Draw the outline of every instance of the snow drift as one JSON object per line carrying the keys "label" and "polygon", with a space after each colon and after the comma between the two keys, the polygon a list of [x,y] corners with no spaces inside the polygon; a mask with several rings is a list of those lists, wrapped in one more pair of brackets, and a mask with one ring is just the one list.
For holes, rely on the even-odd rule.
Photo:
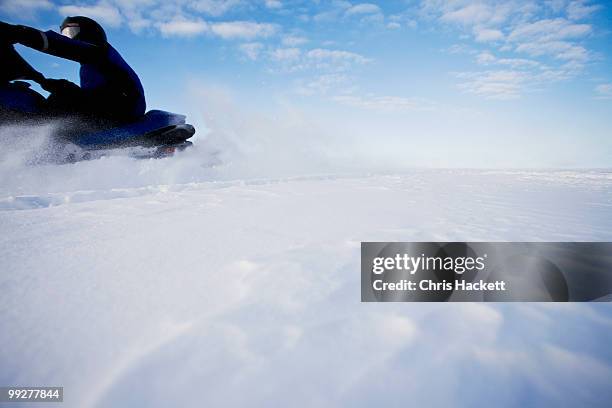
{"label": "snow drift", "polygon": [[0,157],[0,350],[0,385],[63,385],[66,407],[313,406],[483,406],[494,400],[499,405],[606,406],[612,396],[612,311],[606,305],[492,304],[360,304],[359,243],[365,241],[612,240],[612,173],[602,171],[409,170],[410,164],[390,166],[373,152],[368,163],[341,159],[339,141],[314,130],[305,132],[300,117],[279,123],[218,116],[220,123],[201,135],[194,149],[170,159],[140,161],[117,157],[60,166],[29,166],[27,157],[44,144],[50,127],[3,130]]}

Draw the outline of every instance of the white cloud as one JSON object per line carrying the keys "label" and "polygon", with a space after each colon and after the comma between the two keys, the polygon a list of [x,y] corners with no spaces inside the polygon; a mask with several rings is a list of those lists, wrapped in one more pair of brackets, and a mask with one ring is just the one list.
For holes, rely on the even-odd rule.
{"label": "white cloud", "polygon": [[278,9],[283,7],[282,2],[278,0],[265,0],[265,6],[270,9]]}
{"label": "white cloud", "polygon": [[282,44],[289,47],[298,46],[304,44],[308,42],[308,39],[304,37],[291,35],[282,38]]}
{"label": "white cloud", "polygon": [[590,54],[584,47],[565,43],[558,43],[559,49],[556,54],[556,58],[576,62],[587,62],[590,58]]}
{"label": "white cloud", "polygon": [[169,16],[179,16],[176,10],[172,10],[172,12],[162,13],[158,10],[154,9],[149,9],[150,6],[158,7],[157,0],[112,0],[112,4],[118,9],[123,18],[124,23],[126,23],[132,32],[141,33],[145,29],[156,26],[160,23],[168,21]]}
{"label": "white cloud", "polygon": [[320,12],[316,14],[311,19],[316,22],[330,22],[335,21],[348,9],[353,5],[346,1],[332,1],[331,4],[331,8]]}
{"label": "white cloud", "polygon": [[348,81],[348,78],[345,74],[334,73],[322,75],[310,81],[303,85],[300,85],[297,90],[298,93],[304,95],[323,95],[327,94],[330,90]]}
{"label": "white cloud", "polygon": [[515,28],[508,36],[509,40],[514,41],[536,41],[540,42],[562,40],[582,38],[592,31],[591,25],[585,24],[577,24],[562,18],[550,19],[539,20],[535,22],[522,24]]}
{"label": "white cloud", "polygon": [[362,24],[383,23],[384,21],[384,15],[380,7],[374,4],[368,3],[361,3],[347,8],[345,12],[345,16],[349,18],[354,17],[359,19]]}
{"label": "white cloud", "polygon": [[447,48],[448,49],[444,49],[441,51],[446,51],[451,54],[475,54],[476,52],[475,50],[465,44],[453,44],[453,45]]}
{"label": "white cloud", "polygon": [[481,65],[492,65],[496,64],[509,66],[513,68],[522,68],[526,69],[539,68],[545,68],[543,65],[536,61],[528,59],[520,58],[498,58],[488,51],[484,51],[477,55],[476,58],[477,63]]}
{"label": "white cloud", "polygon": [[386,112],[411,111],[418,111],[431,110],[435,107],[432,102],[416,98],[411,98],[395,96],[386,96],[366,95],[362,96],[352,95],[340,95],[332,98],[335,101],[341,104],[362,109]]}
{"label": "white cloud", "polygon": [[532,56],[553,55],[556,59],[567,60],[582,63],[586,62],[589,58],[589,52],[584,47],[563,41],[543,42],[539,42],[526,42],[521,44],[516,47],[516,51],[520,52],[524,52]]}
{"label": "white cloud", "polygon": [[500,65],[508,68],[497,69],[475,72],[463,72],[455,74],[461,81],[458,86],[464,92],[482,96],[488,99],[509,100],[518,98],[527,93],[536,91],[549,84],[570,79],[576,75],[576,71],[572,67],[552,68],[533,60],[514,58],[498,58],[488,52],[483,52],[477,56],[477,62],[483,66]]}
{"label": "white cloud", "polygon": [[380,7],[374,4],[368,3],[361,3],[363,4],[358,4],[351,7],[346,10],[346,15],[356,15],[373,14],[377,14],[381,13]]}
{"label": "white cloud", "polygon": [[120,26],[123,20],[122,16],[117,7],[106,2],[100,2],[94,5],[68,5],[59,7],[59,13],[66,16],[73,15],[83,15],[95,19],[103,25],[112,27],[116,27]]}
{"label": "white cloud", "polygon": [[179,0],[168,2],[157,0],[102,0],[95,4],[89,5],[66,5],[59,8],[60,13],[67,15],[85,15],[97,19],[104,25],[114,27],[127,23],[131,30],[138,33],[149,27],[154,27],[165,37],[173,36],[190,37],[206,33],[212,34],[225,39],[251,39],[270,36],[276,32],[276,25],[246,21],[229,21],[207,22],[201,15],[220,16],[233,9],[245,6],[245,2],[241,0]]}
{"label": "white cloud", "polygon": [[593,31],[589,24],[577,24],[563,18],[551,19],[541,20],[531,23],[521,24],[513,30],[508,37],[508,40],[517,44],[516,49],[517,52],[523,52],[533,56],[551,55],[558,59],[570,61],[576,64],[583,64],[589,60],[590,55],[586,48],[574,41],[584,38]]}
{"label": "white cloud", "polygon": [[606,83],[604,84],[596,85],[595,90],[598,95],[598,98],[603,99],[612,99],[612,83]]}
{"label": "white cloud", "polygon": [[529,74],[521,71],[509,70],[494,70],[493,71],[462,73],[456,75],[464,81],[458,85],[460,89],[468,93],[483,96],[489,99],[509,100],[519,98],[522,91],[529,78]]}
{"label": "white cloud", "polygon": [[473,30],[476,42],[485,42],[498,41],[503,39],[504,35],[501,30],[481,27],[477,26]]}
{"label": "white cloud", "polygon": [[578,24],[563,18],[557,18],[555,19],[546,19],[520,25],[513,29],[508,36],[508,40],[516,45],[515,51],[519,52],[526,53],[532,56],[542,56],[549,55],[561,60],[572,62],[576,66],[586,63],[590,58],[590,53],[584,46],[577,42],[589,35],[592,31],[591,25],[587,24]]}
{"label": "white cloud", "polygon": [[544,69],[545,67],[540,63],[536,61],[528,59],[520,58],[500,58],[495,61],[501,65],[505,65],[509,66],[513,68],[523,68],[527,69],[532,68],[539,68]]}
{"label": "white cloud", "polygon": [[168,2],[157,0],[103,0],[93,5],[70,5],[60,6],[59,11],[63,14],[86,15],[98,20],[103,24],[114,28],[125,22],[133,32],[139,32],[149,27],[154,27],[165,37],[173,36],[190,37],[206,33],[215,35],[224,39],[240,39],[249,40],[268,37],[274,34],[277,29],[276,25],[249,21],[227,21],[207,22],[202,15],[220,16],[233,9],[246,6],[245,0],[179,0]]}
{"label": "white cloud", "polygon": [[242,53],[246,55],[249,59],[253,60],[257,60],[260,54],[264,47],[263,43],[253,42],[251,43],[245,43],[240,45],[239,48]]}
{"label": "white cloud", "polygon": [[417,21],[412,18],[410,14],[404,13],[402,14],[395,14],[387,16],[388,21],[387,28],[392,29],[396,29],[401,28],[403,24],[407,27],[414,29],[417,27]]}
{"label": "white cloud", "polygon": [[[192,1],[186,2],[188,7],[195,11],[201,12],[213,16],[219,16],[224,14],[233,8],[242,4],[243,2],[240,0],[190,0]],[[179,1],[179,4],[184,3]]]}
{"label": "white cloud", "polygon": [[490,21],[492,14],[492,10],[490,6],[484,3],[478,2],[466,5],[462,7],[445,11],[441,17],[442,21],[452,22],[466,25],[470,25]]}
{"label": "white cloud", "polygon": [[55,6],[48,0],[2,0],[0,3],[0,13],[13,16],[19,16],[25,18],[33,18],[39,11],[52,9]]}
{"label": "white cloud", "polygon": [[[581,42],[592,32],[592,25],[572,21],[587,16],[597,10],[597,6],[590,5],[588,1],[576,0],[569,3],[565,0],[551,1],[541,4],[521,0],[483,1],[460,0],[451,2],[439,0],[423,0],[421,4],[421,16],[437,19],[444,22],[457,24],[470,31],[475,41],[483,43],[494,42],[499,50],[530,54],[532,57],[545,56],[552,56],[557,59],[572,64],[577,68],[585,64],[592,55]],[[542,7],[551,8],[544,13]],[[545,18],[538,17],[544,15],[551,17]],[[567,19],[564,15],[567,8]],[[551,16],[551,11],[556,14]]]}
{"label": "white cloud", "polygon": [[491,53],[487,51],[478,54],[477,58],[477,62],[482,65],[487,65],[491,63],[494,63],[496,60],[495,56]]}
{"label": "white cloud", "polygon": [[276,32],[276,28],[273,24],[251,22],[249,21],[234,21],[232,22],[222,22],[210,24],[210,30],[215,34],[224,39],[251,39],[261,37],[265,38],[272,35]]}
{"label": "white cloud", "polygon": [[[422,0],[421,14],[427,18],[436,18],[443,22],[457,24],[470,34],[476,42],[492,44],[501,51],[507,52],[511,51],[528,54],[533,57],[551,55],[562,61],[568,61],[577,66],[587,61],[589,54],[586,49],[576,42],[590,33],[591,27],[586,24],[576,24],[562,17],[543,19],[538,19],[537,15],[541,15],[541,5],[521,0],[477,1],[462,0],[451,2],[439,0]],[[517,58],[509,58],[495,62],[515,67],[524,64]],[[564,10],[565,4],[549,5],[560,12]]]}
{"label": "white cloud", "polygon": [[270,54],[271,58],[278,61],[294,61],[298,59],[301,55],[301,50],[298,48],[279,48],[274,50]]}
{"label": "white cloud", "polygon": [[183,37],[192,37],[203,33],[208,30],[208,24],[204,21],[200,19],[194,20],[189,20],[182,18],[178,18],[167,22],[159,23],[158,27],[162,35],[168,37],[172,36]]}
{"label": "white cloud", "polygon": [[578,1],[571,1],[567,7],[567,14],[569,19],[574,20],[578,20],[583,19],[588,17],[596,11],[602,7],[599,5],[588,5],[589,1],[580,0]]}
{"label": "white cloud", "polygon": [[371,61],[369,59],[359,54],[348,51],[335,49],[317,48],[308,50],[304,50],[297,47],[279,47],[268,52],[267,54],[270,60],[279,64],[276,68],[270,68],[271,72],[278,70],[281,72],[293,72],[309,70],[338,74],[351,68],[357,64],[365,64]]}
{"label": "white cloud", "polygon": [[307,56],[309,59],[322,61],[327,60],[327,61],[346,62],[352,62],[362,64],[369,62],[370,60],[359,54],[347,51],[341,50],[334,50],[318,48],[308,51]]}

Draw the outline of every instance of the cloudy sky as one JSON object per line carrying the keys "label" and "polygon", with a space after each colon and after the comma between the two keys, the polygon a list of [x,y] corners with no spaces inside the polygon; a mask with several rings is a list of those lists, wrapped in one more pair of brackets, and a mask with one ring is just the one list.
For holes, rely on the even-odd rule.
{"label": "cloudy sky", "polygon": [[[65,15],[88,15],[105,25],[110,40],[142,77],[150,107],[205,113],[212,102],[193,96],[220,90],[242,108],[282,120],[293,114],[319,132],[333,133],[345,145],[361,151],[375,150],[384,152],[384,160],[408,161],[415,165],[609,167],[612,163],[612,124],[608,117],[612,104],[611,35],[612,5],[592,0],[566,0],[534,1],[520,0],[390,1],[371,3],[336,1],[268,0],[106,0],[96,1],[0,0],[0,16],[6,21],[31,25],[44,29],[55,29]],[[46,76],[77,79],[77,65],[32,52],[23,52]]]}

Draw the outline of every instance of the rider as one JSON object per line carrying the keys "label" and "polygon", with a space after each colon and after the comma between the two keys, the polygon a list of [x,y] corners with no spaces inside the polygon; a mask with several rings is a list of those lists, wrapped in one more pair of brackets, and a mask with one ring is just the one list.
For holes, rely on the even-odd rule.
{"label": "rider", "polygon": [[75,61],[80,63],[80,87],[66,80],[43,79],[39,81],[44,89],[50,92],[49,102],[55,109],[74,112],[96,119],[108,119],[120,122],[133,120],[143,115],[146,107],[143,87],[137,75],[121,56],[108,42],[103,28],[94,20],[84,16],[66,17],[60,27],[62,35],[52,31],[45,32],[26,26],[0,23],[0,27],[4,37],[8,37],[11,42],[21,44],[48,54]]}

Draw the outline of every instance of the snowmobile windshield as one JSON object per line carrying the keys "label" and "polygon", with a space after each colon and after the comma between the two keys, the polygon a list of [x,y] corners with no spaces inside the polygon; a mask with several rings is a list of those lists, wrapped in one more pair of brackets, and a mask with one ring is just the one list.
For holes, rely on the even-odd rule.
{"label": "snowmobile windshield", "polygon": [[80,31],[80,27],[78,26],[66,26],[61,30],[61,34],[70,38],[73,39],[78,35]]}

